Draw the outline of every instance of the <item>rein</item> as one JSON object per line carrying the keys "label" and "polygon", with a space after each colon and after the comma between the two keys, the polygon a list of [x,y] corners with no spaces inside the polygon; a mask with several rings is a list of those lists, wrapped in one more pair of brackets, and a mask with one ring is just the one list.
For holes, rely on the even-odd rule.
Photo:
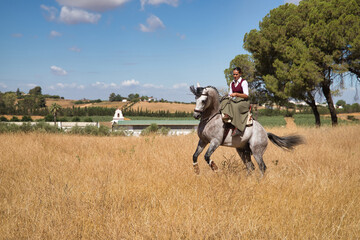
{"label": "rein", "polygon": [[201,119],[201,122],[205,122],[205,125],[215,117],[217,115],[222,113],[219,112],[221,111],[217,112],[212,116],[208,118],[204,119]]}

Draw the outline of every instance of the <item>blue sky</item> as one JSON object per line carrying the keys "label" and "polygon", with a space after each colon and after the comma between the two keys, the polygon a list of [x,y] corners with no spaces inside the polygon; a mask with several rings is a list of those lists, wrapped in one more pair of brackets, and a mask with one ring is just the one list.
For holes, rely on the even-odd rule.
{"label": "blue sky", "polygon": [[[133,93],[171,100],[189,102],[195,100],[187,88],[198,82],[202,85],[212,85],[218,87],[227,87],[223,72],[236,55],[247,53],[242,47],[244,34],[257,27],[260,21],[272,9],[287,2],[297,3],[299,1],[272,0],[108,0],[2,0],[0,6],[0,91],[14,91],[18,88],[26,93],[35,86],[41,86],[44,93],[63,96],[68,99],[107,99],[112,92],[126,96]],[[352,91],[354,96],[355,88],[346,91]]]}

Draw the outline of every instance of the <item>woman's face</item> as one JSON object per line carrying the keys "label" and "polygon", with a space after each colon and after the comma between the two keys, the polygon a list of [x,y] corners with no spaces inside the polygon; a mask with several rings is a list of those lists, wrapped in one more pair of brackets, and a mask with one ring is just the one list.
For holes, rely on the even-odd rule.
{"label": "woman's face", "polygon": [[240,78],[241,74],[236,70],[234,70],[233,73],[234,80],[236,81]]}

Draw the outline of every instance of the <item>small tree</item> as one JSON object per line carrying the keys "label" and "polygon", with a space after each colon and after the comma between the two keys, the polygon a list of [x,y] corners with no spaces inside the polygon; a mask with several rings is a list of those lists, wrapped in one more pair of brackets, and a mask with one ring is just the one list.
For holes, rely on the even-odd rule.
{"label": "small tree", "polygon": [[339,108],[340,106],[344,107],[346,104],[347,103],[343,100],[338,100],[336,103],[336,104]]}
{"label": "small tree", "polygon": [[62,108],[61,106],[56,103],[53,103],[50,108],[50,112],[53,114],[54,118],[54,122],[56,125],[56,119],[57,115],[60,111]]}

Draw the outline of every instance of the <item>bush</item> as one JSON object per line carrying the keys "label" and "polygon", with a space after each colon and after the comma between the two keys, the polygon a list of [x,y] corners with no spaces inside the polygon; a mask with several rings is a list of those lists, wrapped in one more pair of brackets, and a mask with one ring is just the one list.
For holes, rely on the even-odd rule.
{"label": "bush", "polygon": [[83,134],[85,133],[84,128],[82,128],[76,125],[77,126],[72,127],[69,132],[69,133],[74,134]]}
{"label": "bush", "polygon": [[76,125],[70,129],[69,133],[74,134],[86,135],[103,136],[109,136],[110,134],[110,128],[109,128],[105,126],[100,126],[99,128],[96,126],[91,126],[89,125],[84,128],[80,127]]}
{"label": "bush", "polygon": [[84,117],[83,122],[93,122],[92,118],[88,117],[86,118],[85,119]]}
{"label": "bush", "polygon": [[157,124],[153,123],[152,124],[143,130],[140,135],[145,136],[153,133],[157,133],[158,129],[159,129]]}
{"label": "bush", "polygon": [[61,122],[68,122],[68,119],[65,117],[61,117],[63,118],[60,118],[56,121]]}
{"label": "bush", "polygon": [[20,126],[19,126],[15,124],[11,124],[3,123],[4,124],[0,124],[0,133],[15,133],[20,131]]}
{"label": "bush", "polygon": [[26,115],[22,117],[21,121],[24,122],[32,122],[33,121],[31,117]]}
{"label": "bush", "polygon": [[170,128],[161,127],[160,130],[157,124],[154,123],[152,124],[143,130],[140,135],[145,136],[152,134],[155,134],[168,135],[168,134],[170,130]]}
{"label": "bush", "polygon": [[32,132],[34,130],[31,124],[29,123],[23,123],[20,127],[20,131],[27,133],[28,132]]}
{"label": "bush", "polygon": [[159,133],[162,135],[168,135],[168,133],[169,133],[171,129],[170,128],[162,127],[159,129]]}
{"label": "bush", "polygon": [[128,134],[128,132],[125,128],[121,127],[122,128],[117,128],[117,130],[112,132],[111,135],[116,136],[128,136],[127,132]]}
{"label": "bush", "polygon": [[355,121],[356,122],[360,120],[354,117],[356,116],[351,115],[348,115],[347,118],[348,120]]}
{"label": "bush", "polygon": [[99,131],[97,127],[95,126],[88,126],[90,125],[86,126],[84,129],[84,132],[85,134],[94,135],[96,136],[99,135]]}
{"label": "bush", "polygon": [[72,118],[72,122],[80,122],[80,118],[76,116],[77,117],[74,117]]}
{"label": "bush", "polygon": [[9,120],[12,122],[19,122],[20,121],[18,117],[14,116]]}
{"label": "bush", "polygon": [[56,127],[58,126],[55,126],[48,124],[44,122],[40,122],[33,126],[33,127],[35,131],[42,132],[53,133],[62,132],[62,130],[58,128]]}
{"label": "bush", "polygon": [[100,125],[100,127],[98,129],[99,136],[109,136],[111,132],[110,133],[110,128],[102,125]]}
{"label": "bush", "polygon": [[0,119],[1,122],[8,122],[8,120],[5,116],[1,116]]}
{"label": "bush", "polygon": [[54,121],[54,119],[53,115],[49,114],[45,116],[44,119],[46,122],[50,122]]}

